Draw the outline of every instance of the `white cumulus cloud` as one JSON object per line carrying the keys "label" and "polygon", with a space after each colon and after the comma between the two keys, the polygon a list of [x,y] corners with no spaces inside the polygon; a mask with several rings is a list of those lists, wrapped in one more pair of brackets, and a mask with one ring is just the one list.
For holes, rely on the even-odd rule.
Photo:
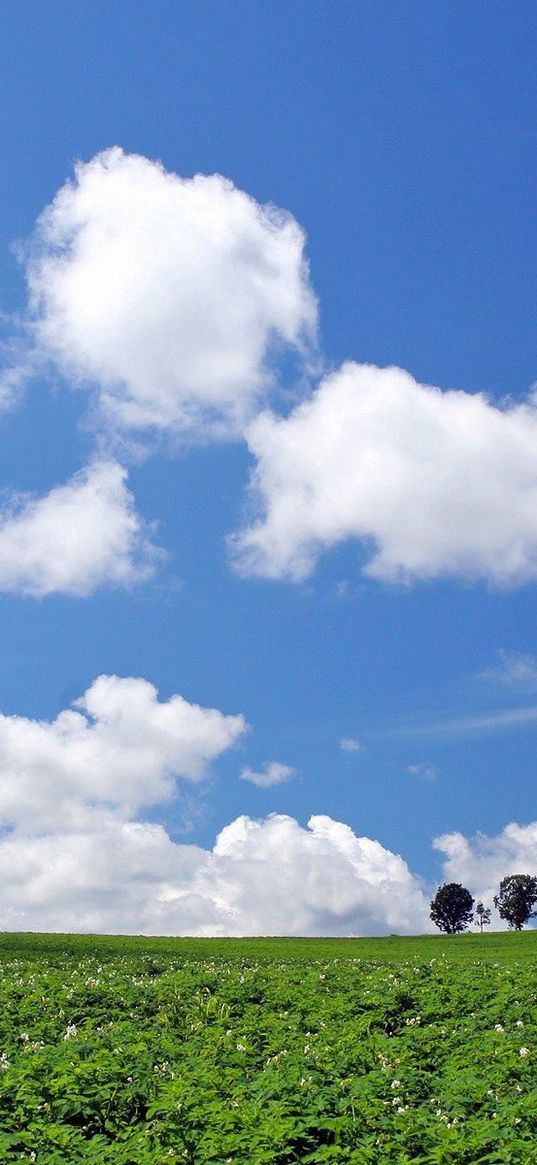
{"label": "white cumulus cloud", "polygon": [[246,766],[240,774],[242,780],[249,782],[258,787],[266,788],[286,782],[291,779],[297,774],[294,768],[280,762],[269,762],[263,766],[263,771],[257,772]]}
{"label": "white cumulus cloud", "polygon": [[209,935],[301,934],[333,935],[419,932],[429,927],[427,901],[418,882],[402,859],[373,840],[357,837],[350,828],[327,817],[311,817],[306,830],[288,816],[272,816],[259,822],[242,816],[223,829],[211,851],[173,842],[161,825],[140,821],[96,820],[95,829],[80,836],[66,830],[34,836],[14,834],[0,839],[0,875],[3,887],[0,920],[1,928]]}
{"label": "white cumulus cloud", "polygon": [[128,586],[142,581],[151,575],[162,553],[153,546],[126,484],[127,471],[115,461],[99,461],[83,469],[65,484],[55,487],[46,495],[9,495],[0,500],[0,590],[39,597],[54,593],[86,597],[101,585]]}
{"label": "white cumulus cloud", "polygon": [[73,383],[93,388],[103,412],[114,426],[136,430],[151,427],[195,434],[238,431],[272,384],[270,364],[277,347],[290,347],[304,353],[315,335],[317,311],[303,255],[305,235],[292,216],[271,206],[262,206],[220,175],[185,178],[166,171],[161,164],[113,147],[76,166],[74,181],[65,184],[41,217],[33,237],[24,250],[35,349]]}
{"label": "white cumulus cloud", "polygon": [[212,761],[235,744],[247,728],[243,716],[224,716],[220,711],[191,704],[177,694],[162,703],[154,686],[144,679],[103,675],[78,699],[52,721],[37,721],[18,716],[0,716],[0,825],[27,832],[90,831],[107,826],[118,817],[122,820],[143,807],[171,800],[175,794],[177,777],[195,781],[203,777]]}
{"label": "white cumulus cloud", "polygon": [[274,815],[260,821],[241,816],[221,830],[212,849],[174,842],[162,824],[144,819],[144,810],[171,802],[180,795],[178,781],[198,782],[213,762],[241,739],[247,728],[244,718],[192,704],[176,694],[161,702],[151,682],[133,677],[99,676],[81,697],[50,722],[14,716],[0,716],[0,929],[21,929],[215,935],[235,934],[364,934],[419,931],[427,927],[427,902],[420,883],[401,858],[370,838],[356,836],[349,827],[324,816],[312,817],[305,829],[291,817]]}
{"label": "white cumulus cloud", "polygon": [[537,578],[537,410],[535,398],[501,409],[482,396],[419,385],[405,370],[347,363],[321,383],[317,391],[285,418],[265,410],[248,426],[247,438],[256,462],[250,487],[255,519],[230,541],[237,568],[247,574],[301,580],[310,575],[321,552],[348,539],[359,539],[368,557],[364,574],[392,583],[447,576],[487,580],[498,585],[513,585]]}

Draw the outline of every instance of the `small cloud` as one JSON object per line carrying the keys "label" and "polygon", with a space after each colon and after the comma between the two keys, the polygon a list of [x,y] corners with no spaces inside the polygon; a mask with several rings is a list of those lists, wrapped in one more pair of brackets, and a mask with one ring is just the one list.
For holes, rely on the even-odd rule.
{"label": "small cloud", "polygon": [[292,767],[279,762],[270,762],[264,765],[263,772],[256,772],[248,767],[242,770],[239,779],[247,781],[260,788],[266,788],[283,783],[293,778],[296,774],[296,770]]}
{"label": "small cloud", "polygon": [[[32,378],[33,370],[30,354],[22,355],[18,361],[16,353],[9,353],[7,345],[1,345],[0,354],[3,360],[6,355],[6,362],[0,370],[0,415],[12,410],[18,402],[27,383]],[[11,363],[7,362],[11,357]]]}
{"label": "small cloud", "polygon": [[99,461],[83,468],[69,480],[40,496],[7,494],[0,499],[0,592],[38,597],[54,594],[86,597],[103,585],[130,587],[151,577],[165,554],[151,542],[151,529],[137,512],[133,496],[127,487],[127,472],[117,461]]}
{"label": "small cloud", "polygon": [[411,774],[421,777],[428,780],[435,780],[438,774],[436,768],[430,764],[422,763],[417,764],[411,764],[407,766],[406,771]]}
{"label": "small cloud", "polygon": [[362,750],[363,746],[357,739],[344,737],[340,739],[339,746],[342,751],[348,753],[356,753]]}
{"label": "small cloud", "polygon": [[533,686],[537,685],[537,659],[534,655],[504,649],[500,649],[497,654],[500,663],[495,667],[478,673],[478,678],[512,685],[528,685]]}

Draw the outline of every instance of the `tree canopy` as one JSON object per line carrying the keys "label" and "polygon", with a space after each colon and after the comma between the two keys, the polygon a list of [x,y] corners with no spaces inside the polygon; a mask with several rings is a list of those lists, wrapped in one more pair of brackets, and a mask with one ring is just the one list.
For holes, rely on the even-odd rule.
{"label": "tree canopy", "polygon": [[472,918],[473,913],[474,899],[468,890],[459,883],[448,883],[439,887],[435,896],[430,905],[430,916],[437,927],[446,933],[451,934],[459,933],[465,930]]}
{"label": "tree canopy", "polygon": [[537,877],[524,874],[516,874],[507,876],[501,881],[498,894],[494,898],[494,904],[498,911],[501,918],[507,921],[510,929],[521,930],[523,926],[529,919],[537,916],[537,912],[533,908],[537,900]]}

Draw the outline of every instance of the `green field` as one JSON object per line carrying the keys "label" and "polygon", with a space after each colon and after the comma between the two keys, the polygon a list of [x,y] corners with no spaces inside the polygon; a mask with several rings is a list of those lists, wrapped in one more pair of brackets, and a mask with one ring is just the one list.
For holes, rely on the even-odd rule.
{"label": "green field", "polygon": [[347,1162],[389,1165],[496,1162],[537,1165],[537,932],[476,936],[369,939],[166,939],[0,934],[0,1162],[36,1161],[44,1165],[90,1162],[94,1165],[167,1165],[181,1162],[250,1165],[284,1165],[294,1162]]}

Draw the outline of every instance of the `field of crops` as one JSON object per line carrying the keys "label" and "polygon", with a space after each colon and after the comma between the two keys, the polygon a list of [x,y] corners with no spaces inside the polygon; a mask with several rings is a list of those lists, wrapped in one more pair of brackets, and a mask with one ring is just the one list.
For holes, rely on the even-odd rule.
{"label": "field of crops", "polygon": [[172,1165],[179,1164],[287,1165],[293,1162],[351,1162],[355,1165],[537,1163],[537,932],[519,934],[380,940],[166,940],[0,935],[0,1162],[35,1161],[42,1165]]}

